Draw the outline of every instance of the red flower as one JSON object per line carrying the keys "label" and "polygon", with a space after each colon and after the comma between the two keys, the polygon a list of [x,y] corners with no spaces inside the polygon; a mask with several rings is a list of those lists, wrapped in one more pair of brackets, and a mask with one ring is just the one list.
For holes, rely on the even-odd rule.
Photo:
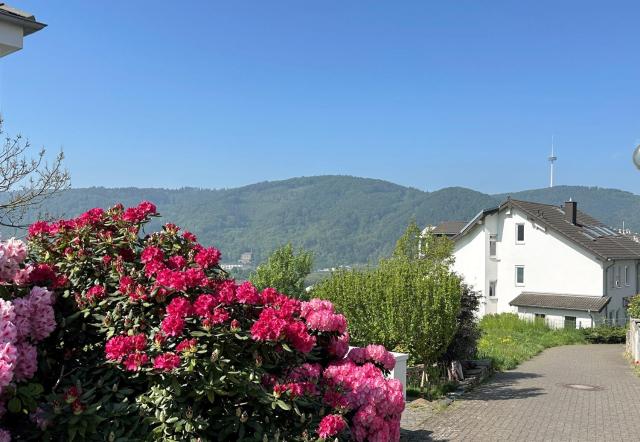
{"label": "red flower", "polygon": [[195,235],[188,231],[185,231],[182,235],[184,239],[185,239],[192,242],[197,242],[197,238]]}
{"label": "red flower", "polygon": [[195,256],[194,261],[202,267],[204,268],[208,268],[217,264],[218,264],[221,254],[219,250],[213,247],[201,249]]}
{"label": "red flower", "polygon": [[297,321],[286,326],[285,333],[286,337],[292,344],[294,348],[303,353],[307,353],[312,350],[316,343],[316,337],[309,334],[306,325],[299,321]]}
{"label": "red flower", "polygon": [[326,438],[334,436],[338,434],[344,430],[347,426],[346,422],[342,416],[337,414],[328,415],[323,418],[320,423],[317,430],[318,435],[322,438]]}
{"label": "red flower", "polygon": [[132,277],[128,276],[124,276],[120,278],[119,283],[119,291],[123,294],[127,295],[133,290],[134,286],[134,280]]}
{"label": "red flower", "polygon": [[51,282],[56,280],[56,273],[51,265],[45,264],[39,264],[33,269],[29,275],[29,281],[34,284],[39,285],[46,285]]}
{"label": "red flower", "polygon": [[183,318],[176,316],[172,316],[170,315],[165,317],[161,323],[161,327],[164,333],[168,336],[178,336],[182,334],[185,325],[185,321]]}
{"label": "red flower", "polygon": [[257,321],[252,326],[251,331],[253,339],[259,341],[276,341],[281,338],[289,322],[281,317],[276,310],[272,308],[266,308],[261,313]]}
{"label": "red flower", "polygon": [[142,366],[148,363],[149,357],[144,353],[137,352],[129,355],[127,357],[124,361],[124,365],[126,370],[131,371],[136,371]]}
{"label": "red flower", "polygon": [[142,201],[138,206],[137,208],[144,216],[153,215],[157,214],[157,210],[156,206],[152,203],[148,201]]}
{"label": "red flower", "polygon": [[153,246],[149,246],[144,249],[141,254],[140,258],[141,262],[146,263],[152,262],[163,261],[164,259],[164,253],[157,247]]}
{"label": "red flower", "polygon": [[174,271],[168,269],[159,271],[156,278],[158,283],[164,286],[172,289],[178,291],[185,291],[187,288],[187,280],[184,273],[179,271]]}
{"label": "red flower", "polygon": [[76,400],[72,405],[72,411],[74,415],[78,415],[83,413],[85,411],[86,407],[85,405],[80,402],[81,401]]}
{"label": "red flower", "polygon": [[49,234],[49,225],[47,222],[43,221],[37,221],[29,226],[28,230],[28,234],[30,237],[37,236],[45,234]]}
{"label": "red flower", "polygon": [[86,297],[88,301],[92,302],[94,300],[99,300],[104,298],[105,296],[106,291],[104,286],[99,285],[95,285],[89,289],[86,293]]}
{"label": "red flower", "polygon": [[181,361],[180,357],[171,352],[167,352],[158,356],[154,360],[154,368],[166,371],[170,371],[180,366]]}
{"label": "red flower", "polygon": [[183,297],[175,297],[170,302],[166,309],[168,315],[175,316],[183,318],[188,316],[192,314],[193,310],[192,306],[188,299]]}
{"label": "red flower", "polygon": [[80,394],[79,389],[75,386],[70,386],[66,391],[63,396],[63,400],[67,403],[70,404],[74,402],[79,398]]}
{"label": "red flower", "polygon": [[173,270],[176,270],[183,269],[186,264],[186,260],[183,256],[179,255],[174,255],[168,259],[168,267]]}
{"label": "red flower", "polygon": [[218,296],[221,303],[225,303],[230,304],[236,301],[236,283],[232,280],[224,280],[219,286]]}
{"label": "red flower", "polygon": [[222,308],[217,308],[211,313],[206,315],[206,316],[203,320],[203,326],[208,327],[218,324],[222,323],[228,320],[230,316],[228,312]]}
{"label": "red flower", "polygon": [[242,284],[237,288],[236,293],[236,298],[239,303],[248,304],[257,304],[260,298],[257,289],[250,283],[252,282],[247,281]]}
{"label": "red flower", "polygon": [[193,305],[194,312],[199,316],[203,318],[210,314],[213,310],[218,304],[217,298],[210,294],[202,294],[196,299]]}
{"label": "red flower", "polygon": [[194,338],[190,339],[186,339],[180,342],[176,347],[176,351],[179,352],[183,352],[187,351],[191,352],[195,352],[197,345],[197,340]]}
{"label": "red flower", "polygon": [[143,334],[136,335],[130,336],[123,335],[115,336],[108,340],[105,346],[105,351],[107,359],[112,360],[119,361],[134,351],[142,351],[146,350],[147,344],[147,337]]}

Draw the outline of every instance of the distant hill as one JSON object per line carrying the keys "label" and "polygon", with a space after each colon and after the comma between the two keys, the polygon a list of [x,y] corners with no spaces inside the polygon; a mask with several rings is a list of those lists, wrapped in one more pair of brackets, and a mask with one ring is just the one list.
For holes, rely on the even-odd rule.
{"label": "distant hill", "polygon": [[[50,201],[43,210],[57,216],[74,216],[92,207],[106,207],[118,202],[131,206],[145,199],[154,202],[164,217],[151,227],[157,228],[161,222],[174,222],[197,234],[201,242],[217,246],[223,253],[223,262],[235,262],[243,251],[253,250],[256,262],[261,261],[277,246],[289,241],[314,251],[317,267],[370,263],[391,251],[397,238],[413,217],[421,225],[434,224],[447,220],[468,220],[480,210],[497,204],[508,195],[490,195],[459,187],[447,188],[432,192],[426,192],[380,180],[341,176],[318,176],[259,183],[239,188],[219,190],[194,189],[94,188],[71,189]],[[579,202],[579,207],[616,228],[624,221],[629,228],[640,230],[640,196],[618,190],[583,187],[558,186],[554,188],[511,193],[511,197],[559,205],[570,197]],[[18,233],[4,231],[4,235]]]}

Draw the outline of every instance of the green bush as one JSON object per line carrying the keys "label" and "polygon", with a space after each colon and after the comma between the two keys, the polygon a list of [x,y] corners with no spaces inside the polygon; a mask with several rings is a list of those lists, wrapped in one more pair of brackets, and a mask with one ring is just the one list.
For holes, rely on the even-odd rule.
{"label": "green bush", "polygon": [[460,278],[450,271],[451,253],[450,244],[435,238],[422,238],[417,226],[413,222],[398,242],[393,257],[381,260],[378,267],[361,270],[339,270],[313,290],[313,296],[329,300],[348,318],[352,344],[359,345],[371,342],[381,344],[388,348],[411,354],[410,362],[421,363],[428,366],[438,361],[446,350],[458,328],[457,317],[460,311],[462,288]]}
{"label": "green bush", "polygon": [[633,318],[640,318],[640,295],[635,295],[637,296],[632,297],[628,306],[628,311],[629,315]]}
{"label": "green bush", "polygon": [[578,329],[551,329],[542,321],[528,321],[520,319],[516,314],[505,313],[496,315],[485,315],[480,322],[480,328],[483,334],[478,343],[478,358],[492,359],[494,367],[498,370],[513,369],[522,362],[531,358],[547,348],[563,345],[585,343],[586,339],[584,334]]}
{"label": "green bush", "polygon": [[582,329],[582,333],[583,333],[587,342],[595,344],[609,344],[624,343],[626,339],[626,328],[624,327],[598,326],[598,327]]}

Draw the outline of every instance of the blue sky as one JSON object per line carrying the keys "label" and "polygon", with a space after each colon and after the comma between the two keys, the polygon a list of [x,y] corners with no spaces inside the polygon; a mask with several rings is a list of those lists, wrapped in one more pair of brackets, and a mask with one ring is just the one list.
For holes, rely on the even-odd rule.
{"label": "blue sky", "polygon": [[597,185],[640,192],[640,174],[630,162],[634,144],[640,143],[640,59],[637,20],[640,2],[550,1],[523,2],[433,1],[372,2],[331,0],[319,2],[281,1],[172,2],[154,1],[12,1],[14,5],[31,12],[50,26],[26,39],[24,50],[0,60],[0,106],[8,133],[22,132],[36,145],[55,150],[63,146],[74,186],[234,187],[259,181],[323,174],[346,174],[384,179],[425,190],[461,185],[490,193],[544,187],[548,181],[547,157],[552,133],[557,141],[557,184]]}

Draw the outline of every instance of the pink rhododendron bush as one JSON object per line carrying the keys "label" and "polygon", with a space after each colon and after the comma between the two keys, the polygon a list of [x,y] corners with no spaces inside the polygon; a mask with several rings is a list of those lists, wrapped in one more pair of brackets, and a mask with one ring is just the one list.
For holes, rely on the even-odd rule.
{"label": "pink rhododendron bush", "polygon": [[168,223],[160,232],[146,234],[144,227],[157,213],[154,205],[145,201],[138,206],[126,209],[119,205],[107,210],[93,209],[75,219],[52,223],[38,222],[29,228],[29,258],[24,244],[11,240],[1,244],[0,276],[0,442],[12,436],[16,440],[160,440],[183,441],[228,440],[324,440],[391,441],[399,439],[399,423],[404,404],[401,383],[383,377],[393,367],[394,359],[383,347],[373,345],[347,353],[349,337],[345,318],[327,301],[301,302],[268,288],[260,292],[249,283],[237,284],[219,267],[220,251],[198,244],[194,235]]}

